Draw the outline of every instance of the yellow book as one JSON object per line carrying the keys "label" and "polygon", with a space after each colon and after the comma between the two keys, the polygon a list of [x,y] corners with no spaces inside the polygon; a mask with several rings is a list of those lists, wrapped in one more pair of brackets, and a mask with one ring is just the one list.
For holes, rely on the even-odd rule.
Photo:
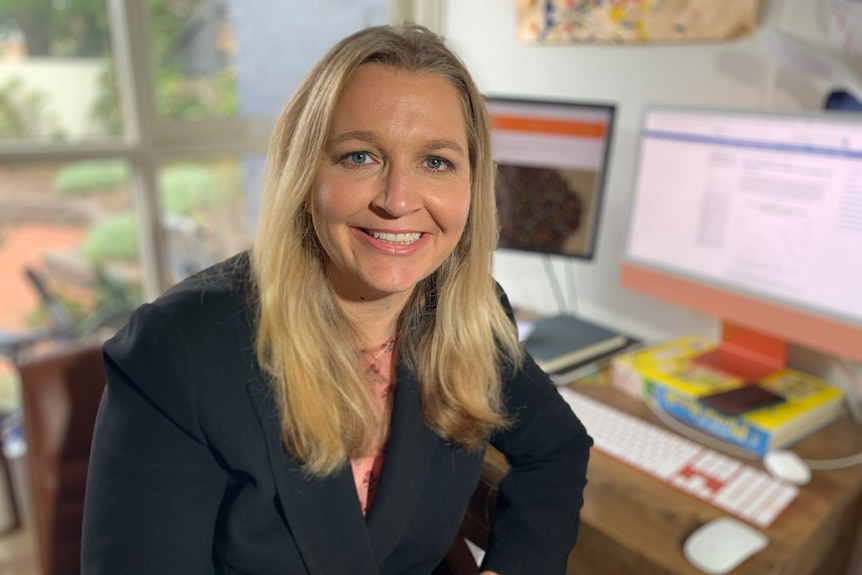
{"label": "yellow book", "polygon": [[728,415],[702,402],[702,397],[748,385],[745,379],[697,364],[693,358],[715,346],[708,339],[697,336],[686,336],[666,343],[625,354],[616,360],[611,369],[611,384],[651,400],[662,409],[684,422],[719,438],[761,455],[770,449],[787,446],[834,420],[840,413],[844,394],[840,388],[826,381],[790,368],[782,368],[758,380],[757,385],[781,397],[780,403],[747,411],[737,415]]}
{"label": "yellow book", "polygon": [[678,387],[688,393],[699,396],[734,388],[742,384],[742,380],[735,376],[700,366],[692,362],[692,358],[715,348],[715,344],[707,338],[694,335],[687,335],[673,340],[623,353],[615,357],[611,363],[610,376],[611,384],[634,397],[643,399],[649,390],[649,381],[656,379],[663,379],[670,374],[678,374],[676,383]]}

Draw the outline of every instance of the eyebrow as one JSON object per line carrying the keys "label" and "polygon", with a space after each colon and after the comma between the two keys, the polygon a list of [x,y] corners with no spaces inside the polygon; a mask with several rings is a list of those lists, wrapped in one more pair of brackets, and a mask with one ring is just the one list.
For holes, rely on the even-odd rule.
{"label": "eyebrow", "polygon": [[336,135],[328,142],[331,146],[349,140],[357,140],[371,143],[375,143],[379,140],[374,133],[370,131],[356,130],[350,130]]}
{"label": "eyebrow", "polygon": [[[328,145],[336,145],[344,141],[355,140],[376,144],[380,141],[374,132],[362,130],[350,130],[336,135],[329,141]],[[447,149],[451,150],[462,155],[466,155],[464,148],[454,140],[443,138],[430,140],[425,144],[424,148],[430,152]]]}
{"label": "eyebrow", "polygon": [[427,143],[427,148],[429,151],[433,151],[445,149],[449,149],[462,155],[466,155],[465,151],[461,145],[454,141],[449,139],[433,139]]}

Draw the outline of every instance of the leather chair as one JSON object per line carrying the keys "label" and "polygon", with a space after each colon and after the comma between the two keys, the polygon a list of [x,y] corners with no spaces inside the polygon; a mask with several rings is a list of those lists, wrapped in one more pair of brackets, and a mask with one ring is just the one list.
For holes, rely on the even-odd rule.
{"label": "leather chair", "polygon": [[91,441],[97,410],[106,380],[101,345],[66,348],[28,359],[18,364],[22,391],[22,401],[32,507],[42,575],[79,575],[84,496]]}
{"label": "leather chair", "polygon": [[442,564],[433,571],[431,575],[478,575],[478,566],[469,548],[463,535],[459,533],[449,550]]}

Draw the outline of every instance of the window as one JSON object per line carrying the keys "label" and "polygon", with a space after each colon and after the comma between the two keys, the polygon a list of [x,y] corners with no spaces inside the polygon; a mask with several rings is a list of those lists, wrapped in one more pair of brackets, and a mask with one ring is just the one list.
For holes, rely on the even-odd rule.
{"label": "window", "polygon": [[410,18],[409,2],[401,0],[326,0],[321,2],[252,0],[28,0],[24,2],[0,2],[0,267],[0,342],[56,328],[59,320],[25,271],[31,269],[72,320],[78,334],[121,324],[123,314],[179,279],[250,245],[262,182],[263,160],[272,124],[299,81],[328,47],[345,35],[366,26]]}

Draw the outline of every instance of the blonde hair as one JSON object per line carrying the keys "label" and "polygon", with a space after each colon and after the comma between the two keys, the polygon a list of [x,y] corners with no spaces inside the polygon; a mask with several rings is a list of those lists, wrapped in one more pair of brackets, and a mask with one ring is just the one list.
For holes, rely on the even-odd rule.
{"label": "blonde hair", "polygon": [[362,455],[376,432],[371,398],[360,369],[356,331],[340,310],[324,271],[324,253],[316,236],[306,204],[326,141],[333,111],[343,87],[356,68],[371,61],[408,72],[438,74],[453,85],[461,98],[466,125],[471,173],[471,205],[465,230],[458,244],[439,269],[419,283],[398,321],[399,354],[417,378],[425,423],[441,437],[469,450],[479,450],[490,433],[509,424],[500,393],[504,375],[521,364],[522,353],[514,327],[501,306],[491,270],[498,232],[494,194],[494,165],[491,157],[488,121],[483,98],[460,60],[445,45],[443,39],[417,24],[398,27],[381,26],[364,29],[337,43],[310,72],[278,118],[268,152],[266,181],[252,258],[259,319],[255,344],[259,364],[270,379],[278,402],[283,441],[288,451],[301,460],[307,473],[321,477],[336,472],[349,458]]}

